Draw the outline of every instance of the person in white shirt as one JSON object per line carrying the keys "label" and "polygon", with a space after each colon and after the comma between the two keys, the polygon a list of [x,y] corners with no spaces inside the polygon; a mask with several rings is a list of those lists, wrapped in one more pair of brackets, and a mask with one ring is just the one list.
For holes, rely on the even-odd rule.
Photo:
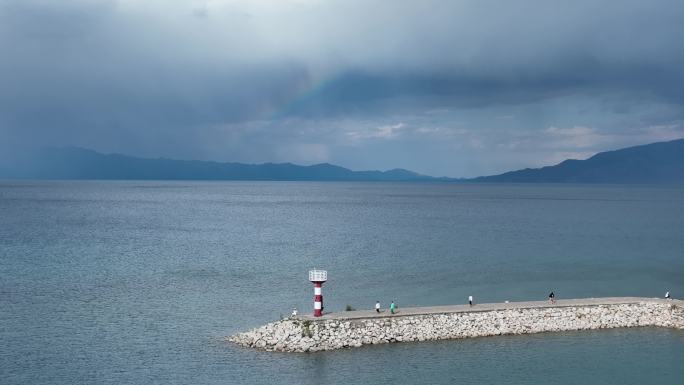
{"label": "person in white shirt", "polygon": [[297,311],[296,307],[294,307],[292,312],[291,317],[294,318],[297,316]]}
{"label": "person in white shirt", "polygon": [[469,295],[468,300],[470,306],[473,306],[473,296],[471,295]]}
{"label": "person in white shirt", "polygon": [[376,301],[375,308],[376,312],[379,313],[380,313],[380,302],[378,301]]}
{"label": "person in white shirt", "polygon": [[671,299],[670,294],[670,293],[668,290],[665,295],[666,300],[667,299]]}

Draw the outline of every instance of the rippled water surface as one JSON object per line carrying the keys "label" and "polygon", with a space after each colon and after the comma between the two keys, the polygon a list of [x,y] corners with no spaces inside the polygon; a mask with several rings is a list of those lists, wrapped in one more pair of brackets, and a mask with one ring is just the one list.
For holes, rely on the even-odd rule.
{"label": "rippled water surface", "polygon": [[264,353],[236,347],[221,341],[223,336],[279,318],[294,306],[309,311],[313,292],[306,273],[310,267],[327,268],[330,277],[323,290],[327,310],[341,310],[348,304],[360,308],[395,300],[400,306],[462,303],[471,293],[478,302],[543,299],[552,288],[559,298],[613,296],[662,296],[667,289],[680,298],[684,292],[684,187],[544,185],[461,185],[439,184],[230,182],[4,182],[0,183],[0,383],[15,384],[131,383],[214,383],[218,384],[301,383],[353,384],[357,383],[428,384],[476,383],[539,384],[679,384],[684,376],[684,332],[653,328],[548,334],[378,346],[313,354]]}

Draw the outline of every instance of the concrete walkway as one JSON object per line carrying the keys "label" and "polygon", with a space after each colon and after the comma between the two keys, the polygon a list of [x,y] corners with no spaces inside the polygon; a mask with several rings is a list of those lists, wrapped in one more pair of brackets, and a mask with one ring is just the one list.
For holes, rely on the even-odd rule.
{"label": "concrete walkway", "polygon": [[607,297],[601,298],[567,299],[557,300],[555,304],[551,304],[547,301],[535,301],[500,303],[490,303],[476,304],[472,307],[467,304],[463,305],[455,305],[400,308],[392,316],[388,309],[382,309],[379,314],[373,309],[327,313],[320,317],[314,317],[311,315],[301,315],[297,318],[309,320],[346,320],[375,318],[386,317],[396,317],[418,315],[445,314],[451,313],[474,312],[482,312],[498,310],[559,307],[586,306],[625,304],[645,302],[660,303],[669,303],[674,304],[680,307],[684,307],[684,301],[680,300],[668,300],[661,298],[623,297]]}

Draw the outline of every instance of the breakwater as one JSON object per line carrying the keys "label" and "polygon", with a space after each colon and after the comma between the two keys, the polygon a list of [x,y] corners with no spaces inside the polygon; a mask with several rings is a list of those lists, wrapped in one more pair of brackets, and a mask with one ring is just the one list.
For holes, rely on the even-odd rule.
{"label": "breakwater", "polygon": [[397,314],[379,313],[372,311],[358,311],[331,313],[318,318],[306,316],[278,321],[228,337],[229,341],[242,346],[271,351],[296,352],[311,352],[386,343],[451,339],[504,335],[611,328],[652,326],[684,329],[684,301],[626,297],[608,298],[563,300],[553,304],[539,301],[490,304],[482,304],[471,307],[460,305],[401,309]]}

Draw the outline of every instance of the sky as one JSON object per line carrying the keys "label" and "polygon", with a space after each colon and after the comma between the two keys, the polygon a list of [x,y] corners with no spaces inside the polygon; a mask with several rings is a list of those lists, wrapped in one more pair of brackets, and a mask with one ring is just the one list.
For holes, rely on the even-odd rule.
{"label": "sky", "polygon": [[404,168],[435,176],[468,177],[554,164],[568,158],[583,159],[601,151],[684,137],[684,3],[678,0],[645,0],[565,1],[543,0],[494,1],[484,0],[363,0],[0,0],[0,152],[8,153],[38,146],[75,146],[144,157],[246,162],[332,163],[356,170]]}

